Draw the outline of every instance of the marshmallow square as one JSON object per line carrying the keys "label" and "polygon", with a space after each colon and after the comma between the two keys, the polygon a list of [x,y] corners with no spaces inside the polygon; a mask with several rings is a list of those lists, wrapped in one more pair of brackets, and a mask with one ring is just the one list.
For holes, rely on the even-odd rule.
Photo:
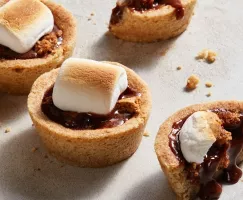
{"label": "marshmallow square", "polygon": [[51,32],[54,26],[54,18],[51,11],[48,7],[38,0],[12,0],[0,6],[0,44],[9,48],[18,53],[25,53],[29,51],[41,37],[50,32]]}
{"label": "marshmallow square", "polygon": [[65,61],[61,67],[56,82],[54,86],[53,95],[53,99],[54,105],[62,110],[67,111],[71,111],[81,113],[92,113],[104,115],[110,113],[114,108],[121,93],[125,91],[128,86],[127,74],[124,68],[114,65],[102,62],[99,62],[91,60],[74,58],[70,58]]}

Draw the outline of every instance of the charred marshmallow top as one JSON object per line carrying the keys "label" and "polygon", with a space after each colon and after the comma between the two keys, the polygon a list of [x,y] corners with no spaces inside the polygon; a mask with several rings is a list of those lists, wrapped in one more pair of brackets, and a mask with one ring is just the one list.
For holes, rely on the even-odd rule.
{"label": "charred marshmallow top", "polygon": [[9,48],[14,51],[18,53],[25,53],[29,51],[41,37],[52,31],[54,24],[54,18],[50,9],[39,0],[12,0],[0,6],[0,44]]}
{"label": "charred marshmallow top", "polygon": [[53,102],[55,106],[64,111],[69,111],[81,113],[93,113],[98,114],[105,115],[111,112],[114,108],[120,95],[127,89],[128,85],[127,75],[125,70],[121,67],[107,63],[84,59],[74,58],[70,58],[65,61],[62,65],[59,72],[53,91]]}

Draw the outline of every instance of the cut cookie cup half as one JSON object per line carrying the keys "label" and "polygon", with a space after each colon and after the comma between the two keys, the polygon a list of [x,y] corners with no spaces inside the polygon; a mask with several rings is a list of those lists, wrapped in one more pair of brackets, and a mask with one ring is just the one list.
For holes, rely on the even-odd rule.
{"label": "cut cookie cup half", "polygon": [[39,134],[49,152],[59,160],[72,165],[76,165],[82,167],[105,167],[122,161],[130,157],[137,149],[141,141],[150,112],[151,106],[151,99],[149,90],[147,85],[135,72],[128,68],[117,63],[111,63],[109,64],[120,66],[125,69],[127,74],[129,87],[138,92],[141,95],[120,99],[117,103],[118,107],[128,111],[134,113],[133,117],[131,118],[123,124],[110,128],[103,128],[92,130],[74,130],[66,127],[51,120],[43,113],[41,108],[42,104],[42,100],[46,92],[52,87],[56,80],[59,68],[44,74],[37,79],[33,86],[28,98],[28,107],[30,115]]}
{"label": "cut cookie cup half", "polygon": [[[121,4],[117,3],[117,6],[113,9],[110,22],[109,29],[112,34],[118,38],[129,41],[134,42],[152,42],[160,40],[166,40],[177,36],[184,32],[187,28],[190,22],[194,9],[197,0],[178,0],[179,3],[176,3],[176,7],[174,7],[170,4],[165,1],[156,4],[151,6],[153,8],[144,8],[140,6],[138,11],[136,7],[136,2],[130,6],[126,4]],[[181,7],[177,8],[179,4]],[[170,0],[166,1],[170,3]],[[132,0],[129,1],[132,2]]]}
{"label": "cut cookie cup half", "polygon": [[[217,102],[194,105],[185,108],[177,112],[167,119],[160,127],[155,143],[155,150],[161,167],[168,179],[170,185],[179,200],[208,199],[218,199],[222,191],[222,184],[234,184],[240,180],[242,173],[237,164],[243,161],[243,153],[242,149],[243,143],[243,119],[242,115],[243,111],[243,102],[235,101],[219,101]],[[211,144],[205,154],[201,154],[203,160],[197,162],[192,160],[197,160],[203,149],[210,140]],[[205,115],[209,116],[206,121]]]}
{"label": "cut cookie cup half", "polygon": [[55,3],[49,0],[39,0],[43,3],[50,9],[54,17],[54,21],[55,25],[62,33],[61,44],[54,49],[46,55],[42,57],[33,58],[29,59],[18,58],[20,55],[15,59],[1,58],[0,61],[0,92],[4,92],[13,94],[18,95],[28,94],[34,81],[42,74],[60,66],[64,60],[72,55],[75,46],[76,40],[76,22],[72,14],[68,11],[62,6]]}

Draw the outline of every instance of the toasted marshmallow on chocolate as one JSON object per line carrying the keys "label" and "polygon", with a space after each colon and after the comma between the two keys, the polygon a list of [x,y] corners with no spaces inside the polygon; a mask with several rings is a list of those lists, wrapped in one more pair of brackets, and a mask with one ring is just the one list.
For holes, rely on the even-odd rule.
{"label": "toasted marshmallow on chocolate", "polygon": [[194,113],[185,121],[185,122],[180,131],[179,136],[180,144],[183,155],[186,160],[191,163],[194,162],[199,164],[203,162],[205,156],[213,144],[216,140],[217,131],[222,129],[221,125],[221,121],[217,115],[216,113],[203,111],[199,111]]}
{"label": "toasted marshmallow on chocolate", "polygon": [[25,53],[29,51],[41,37],[50,32],[51,32],[54,26],[54,18],[51,11],[48,7],[38,0],[12,0],[0,7],[0,44],[9,48],[18,53]]}
{"label": "toasted marshmallow on chocolate", "polygon": [[82,113],[94,113],[104,115],[110,113],[114,108],[121,93],[125,91],[128,86],[128,83],[126,71],[121,67],[107,63],[84,59],[74,58],[68,58],[62,65],[60,69],[59,74],[56,81],[53,92],[53,101],[55,106],[62,110],[66,111],[70,111]]}

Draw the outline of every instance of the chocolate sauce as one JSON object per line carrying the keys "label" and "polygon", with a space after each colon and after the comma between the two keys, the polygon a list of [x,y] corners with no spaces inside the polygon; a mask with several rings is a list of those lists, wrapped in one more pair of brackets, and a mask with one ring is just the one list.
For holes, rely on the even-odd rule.
{"label": "chocolate sauce", "polygon": [[[41,108],[43,113],[51,120],[64,126],[64,127],[76,130],[90,130],[108,128],[119,126],[123,124],[130,119],[136,115],[136,112],[130,112],[123,110],[117,106],[115,108],[110,114],[106,115],[99,115],[92,113],[83,113],[71,112],[63,111],[55,106],[53,102],[52,96],[53,92],[53,86],[45,94],[42,103]],[[142,95],[141,94],[128,87],[125,92],[120,95],[119,99],[134,97]]]}
{"label": "chocolate sauce", "polygon": [[178,20],[183,18],[184,16],[184,8],[181,2],[181,0],[124,0],[123,4],[118,2],[116,6],[112,11],[111,19],[110,22],[111,24],[115,24],[119,23],[122,18],[125,7],[127,7],[134,11],[138,11],[142,12],[153,9],[159,9],[161,5],[169,5],[175,8],[176,10],[176,16]]}
{"label": "chocolate sauce", "polygon": [[[0,59],[5,59],[10,60],[21,59],[19,60],[27,59],[42,58],[48,55],[45,54],[43,55],[39,55],[36,51],[34,47],[29,51],[25,53],[22,54],[15,52],[7,47],[0,45]],[[63,38],[58,36],[58,41],[56,47],[57,49],[62,43]],[[55,25],[52,31],[53,32],[57,33],[60,29],[56,26]],[[43,38],[39,39],[42,40],[42,39]]]}
{"label": "chocolate sauce", "polygon": [[[232,133],[232,139],[229,144],[219,144],[215,142],[208,152],[204,159],[204,162],[200,165],[198,165],[196,170],[198,173],[198,177],[191,173],[190,168],[192,168],[192,164],[187,162],[184,158],[180,148],[179,133],[184,123],[188,117],[179,121],[173,124],[173,128],[169,137],[169,145],[172,151],[180,162],[185,164],[185,168],[188,172],[187,178],[193,182],[200,182],[200,189],[197,195],[198,198],[204,200],[210,200],[219,199],[222,192],[222,184],[234,184],[238,182],[242,175],[242,171],[237,165],[237,158],[243,147],[243,118],[241,114],[240,118],[240,122],[236,125],[232,126],[228,124],[223,124],[224,128],[228,131]],[[220,171],[220,174],[216,173],[222,159],[227,158],[227,154],[229,157],[229,163],[227,167]],[[211,110],[217,114],[223,113],[228,111],[221,109]]]}

